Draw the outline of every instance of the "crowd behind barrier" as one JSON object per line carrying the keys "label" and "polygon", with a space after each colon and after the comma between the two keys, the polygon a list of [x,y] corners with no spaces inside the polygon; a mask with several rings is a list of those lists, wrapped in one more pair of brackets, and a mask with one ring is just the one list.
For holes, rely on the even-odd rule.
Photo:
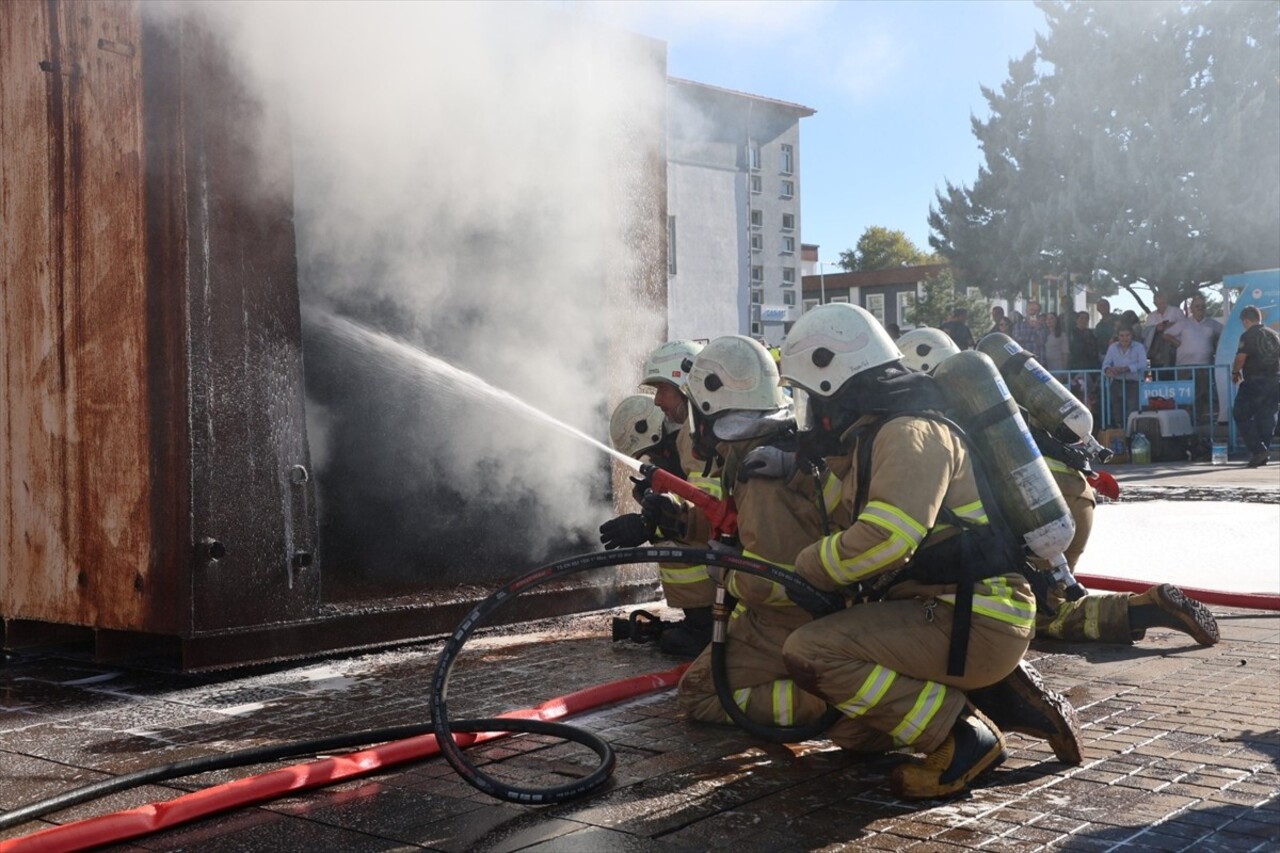
{"label": "crowd behind barrier", "polygon": [[1104,377],[1102,369],[1074,369],[1049,371],[1091,410],[1096,436],[1106,429],[1119,429],[1129,433],[1130,417],[1135,412],[1178,409],[1188,412],[1193,435],[1205,438],[1209,443],[1226,442],[1231,449],[1238,449],[1234,425],[1230,416],[1236,388],[1230,381],[1230,366],[1225,363],[1148,369],[1138,381],[1126,381]]}

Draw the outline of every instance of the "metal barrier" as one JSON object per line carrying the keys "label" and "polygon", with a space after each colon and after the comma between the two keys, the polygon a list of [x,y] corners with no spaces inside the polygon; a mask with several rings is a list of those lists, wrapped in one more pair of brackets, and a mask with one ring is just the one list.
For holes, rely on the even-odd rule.
{"label": "metal barrier", "polygon": [[1102,369],[1050,371],[1054,376],[1091,410],[1094,419],[1095,433],[1108,428],[1126,429],[1131,412],[1151,409],[1152,398],[1172,399],[1174,407],[1188,411],[1195,434],[1203,436],[1211,442],[1225,440],[1232,449],[1236,447],[1235,427],[1230,417],[1236,389],[1230,381],[1230,367],[1224,363],[1149,369],[1141,380],[1129,381],[1111,379],[1102,375]]}

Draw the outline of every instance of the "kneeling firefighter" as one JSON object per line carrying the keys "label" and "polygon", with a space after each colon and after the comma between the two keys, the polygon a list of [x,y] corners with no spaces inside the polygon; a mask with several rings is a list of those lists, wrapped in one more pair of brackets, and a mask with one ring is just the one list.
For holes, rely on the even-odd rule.
{"label": "kneeling firefighter", "polygon": [[[684,390],[691,361],[701,350],[703,345],[692,341],[670,341],[656,348],[644,361],[641,383],[656,389],[650,404],[659,407],[666,422],[660,444],[643,449],[623,449],[618,439],[633,444],[627,433],[652,427],[649,417],[642,415],[630,421],[631,410],[623,411],[629,397],[614,410],[610,428],[615,448],[636,458],[645,455],[652,464],[678,475],[718,498],[719,473],[694,454],[688,403]],[[678,623],[665,623],[645,611],[635,611],[628,620],[615,620],[612,638],[647,642],[654,639],[662,652],[687,659],[696,656],[710,643],[715,586],[704,565],[659,563],[658,567],[664,598],[670,607],[682,609],[684,616]],[[645,483],[637,483],[632,495],[643,511],[620,516],[600,526],[601,541],[606,549],[640,546],[657,536],[658,519],[654,514],[656,506],[645,507]],[[679,530],[664,527],[662,536],[673,542],[706,545],[682,538]],[[640,407],[643,401],[629,404]]]}
{"label": "kneeling firefighter", "polygon": [[[691,404],[696,443],[702,455],[722,459],[722,494],[736,505],[739,543],[744,555],[791,570],[797,552],[827,532],[826,504],[839,509],[839,480],[813,466],[797,462],[795,424],[791,403],[780,387],[777,366],[765,346],[746,336],[727,336],[712,340],[694,360],[686,388]],[[730,617],[725,639],[725,675],[735,703],[751,722],[780,727],[803,726],[820,720],[827,708],[822,698],[798,689],[782,662],[782,645],[788,634],[814,617],[791,601],[782,587],[766,578],[729,571],[724,584],[737,602]],[[692,663],[679,684],[679,702],[692,718],[706,722],[731,722],[718,696],[713,675],[712,652],[709,647]],[[686,536],[707,539],[709,526],[696,507],[689,509]]]}
{"label": "kneeling firefighter", "polygon": [[903,369],[901,352],[871,313],[844,302],[812,308],[795,323],[783,350],[781,376],[808,411],[801,426],[831,444],[827,462],[842,478],[841,501],[852,524],[807,546],[796,558],[795,571],[819,589],[843,591],[864,602],[793,630],[783,645],[784,663],[797,684],[839,709],[854,725],[830,734],[839,746],[868,752],[910,747],[926,756],[893,768],[890,786],[899,797],[925,798],[955,795],[1003,760],[1005,743],[999,727],[968,700],[965,692],[995,685],[1017,669],[1034,631],[1035,598],[1010,543],[993,541],[968,448],[953,430],[929,414],[945,407],[931,377]]}

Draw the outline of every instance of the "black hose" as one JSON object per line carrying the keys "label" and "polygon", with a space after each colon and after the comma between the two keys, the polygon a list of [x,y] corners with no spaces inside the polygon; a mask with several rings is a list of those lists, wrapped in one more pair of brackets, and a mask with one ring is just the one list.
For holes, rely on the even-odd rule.
{"label": "black hose", "polygon": [[[769,563],[748,558],[734,552],[710,549],[650,547],[597,552],[570,558],[545,566],[508,583],[475,606],[447,640],[441,652],[432,684],[431,709],[437,744],[446,759],[465,781],[490,796],[512,802],[539,805],[560,802],[592,791],[606,780],[612,768],[612,753],[588,776],[554,788],[539,789],[511,785],[489,776],[470,763],[452,737],[447,707],[447,690],[450,671],[464,643],[480,622],[507,601],[522,592],[562,576],[586,570],[626,564],[658,562],[714,565],[763,577],[784,586],[796,601],[812,611],[833,611],[844,607],[844,597],[818,590],[793,573]],[[519,730],[510,719],[494,720],[490,731]],[[574,729],[568,725],[545,723],[559,731]]]}
{"label": "black hose", "polygon": [[808,724],[789,726],[763,724],[751,719],[738,705],[732,693],[727,675],[727,651],[723,642],[713,642],[711,649],[711,661],[716,692],[725,711],[735,724],[758,738],[774,743],[795,743],[816,738],[843,716],[842,712],[831,706],[816,720]]}
{"label": "black hose", "polygon": [[[660,561],[718,565],[767,577],[782,584],[815,608],[840,606],[831,595],[817,590],[787,571],[728,552],[670,548],[639,548],[595,553],[569,559],[538,569],[511,582],[477,605],[445,643],[433,682],[431,705],[434,718],[432,723],[392,727],[253,748],[223,754],[183,760],[91,783],[0,814],[0,829],[5,829],[85,802],[145,784],[161,782],[190,775],[414,737],[434,732],[447,761],[472,785],[500,799],[526,803],[557,802],[586,793],[606,781],[617,759],[608,743],[589,732],[563,724],[544,721],[506,718],[448,721],[444,698],[449,672],[460,649],[480,621],[509,598],[553,578],[593,568]],[[451,735],[454,731],[462,733],[510,731],[547,734],[578,742],[593,750],[602,759],[599,767],[586,777],[546,790],[516,788],[493,780],[467,763]]]}

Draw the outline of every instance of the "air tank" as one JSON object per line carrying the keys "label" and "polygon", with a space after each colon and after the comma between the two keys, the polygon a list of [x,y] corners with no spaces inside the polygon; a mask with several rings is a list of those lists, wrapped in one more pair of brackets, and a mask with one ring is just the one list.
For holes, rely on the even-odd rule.
{"label": "air tank", "polygon": [[1093,419],[1090,410],[1016,341],[1004,334],[996,332],[985,336],[977,343],[977,349],[988,356],[994,363],[1003,377],[1018,404],[1025,408],[1035,422],[1066,444],[1082,443],[1089,454],[1103,463],[1113,454],[1093,437]]}
{"label": "air tank", "polygon": [[1064,553],[1075,535],[1075,525],[1069,509],[1006,384],[992,359],[980,351],[968,350],[953,356],[937,367],[934,375],[952,416],[967,433],[982,464],[1002,516],[1031,552],[1051,564],[1054,581],[1064,587],[1067,597],[1073,601],[1085,594],[1069,570]]}

